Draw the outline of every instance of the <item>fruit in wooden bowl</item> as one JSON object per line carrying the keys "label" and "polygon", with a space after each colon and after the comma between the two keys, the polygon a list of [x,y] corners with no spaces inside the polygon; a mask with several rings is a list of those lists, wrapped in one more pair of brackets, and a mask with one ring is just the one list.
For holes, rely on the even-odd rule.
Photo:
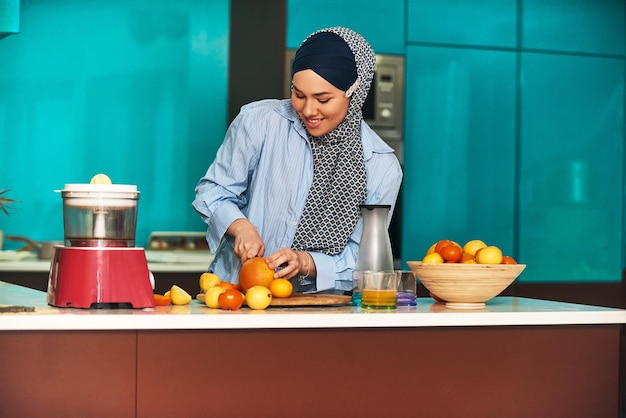
{"label": "fruit in wooden bowl", "polygon": [[525,264],[476,264],[454,263],[423,263],[419,261],[408,261],[407,263],[416,278],[434,295],[445,301],[446,307],[456,309],[481,309],[485,307],[485,303],[505,290],[522,272],[526,266]]}

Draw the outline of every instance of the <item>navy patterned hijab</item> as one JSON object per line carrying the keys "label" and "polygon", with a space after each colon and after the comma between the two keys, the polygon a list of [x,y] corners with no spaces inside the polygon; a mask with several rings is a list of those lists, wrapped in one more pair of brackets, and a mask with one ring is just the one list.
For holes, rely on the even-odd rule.
{"label": "navy patterned hijab", "polygon": [[[318,74],[337,87],[336,83],[344,87],[350,84],[345,95],[351,99],[346,117],[334,130],[320,137],[314,137],[309,134],[313,158],[313,181],[306,200],[304,210],[294,237],[293,249],[319,252],[334,255],[343,251],[360,217],[359,205],[365,203],[367,195],[366,175],[360,129],[362,118],[362,108],[370,88],[375,68],[375,52],[362,36],[347,28],[335,27],[315,32],[305,40],[296,54],[293,68],[299,72],[301,65],[297,65],[299,53],[306,52],[310,41],[322,51],[336,52],[334,57],[323,53],[306,59],[310,62],[304,66],[313,70],[324,67]],[[352,83],[349,68],[340,45],[335,45],[325,49],[323,44],[336,41],[338,37],[316,37],[314,35],[327,32],[338,35],[348,47],[354,58],[357,78]]]}

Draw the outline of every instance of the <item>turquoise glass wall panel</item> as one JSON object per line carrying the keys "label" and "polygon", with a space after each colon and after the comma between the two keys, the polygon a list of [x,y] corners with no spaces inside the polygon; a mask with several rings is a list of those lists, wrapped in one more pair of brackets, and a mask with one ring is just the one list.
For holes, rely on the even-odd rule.
{"label": "turquoise glass wall panel", "polygon": [[99,172],[108,173],[115,183],[136,184],[141,192],[138,217],[137,244],[144,245],[151,230],[204,230],[204,225],[191,207],[196,182],[205,172],[223,138],[226,126],[229,1],[220,1],[113,0],[106,2],[85,2],[74,0],[21,0],[21,32],[0,42],[0,188],[12,188],[9,196],[20,201],[10,218],[0,214],[0,228],[7,234],[21,234],[37,239],[62,239],[62,203],[60,195],[54,192],[67,183],[83,183]]}
{"label": "turquoise glass wall panel", "polygon": [[0,0],[0,39],[6,36],[10,33],[15,33],[19,32],[19,24],[20,4],[20,0]]}
{"label": "turquoise glass wall panel", "polygon": [[600,54],[618,54],[623,55],[625,51],[625,30],[626,21],[624,0],[524,0],[522,11],[522,36],[521,43],[524,48],[582,52]]}
{"label": "turquoise glass wall panel", "polygon": [[421,260],[429,246],[438,240],[445,238],[463,243],[471,239],[481,239],[488,243],[499,246],[506,254],[513,255],[515,226],[515,96],[516,58],[513,52],[411,46],[407,48],[406,89],[406,121],[403,210],[402,260]]}
{"label": "turquoise glass wall panel", "polygon": [[287,48],[297,48],[309,34],[319,29],[336,26],[343,26],[348,27],[358,32],[365,37],[372,46],[376,53],[399,54],[404,53],[404,38],[405,0],[389,0],[385,1],[371,0],[320,0],[314,1],[306,0],[287,0]]}
{"label": "turquoise glass wall panel", "polygon": [[517,27],[517,0],[408,0],[407,13],[407,37],[409,42],[443,43],[450,44],[513,47],[517,45],[516,37]]}
{"label": "turquoise glass wall panel", "polygon": [[524,53],[521,62],[523,86],[521,101],[520,194],[520,259],[529,261],[523,280],[546,281],[620,281],[622,264],[624,174],[624,60],[618,59]]}

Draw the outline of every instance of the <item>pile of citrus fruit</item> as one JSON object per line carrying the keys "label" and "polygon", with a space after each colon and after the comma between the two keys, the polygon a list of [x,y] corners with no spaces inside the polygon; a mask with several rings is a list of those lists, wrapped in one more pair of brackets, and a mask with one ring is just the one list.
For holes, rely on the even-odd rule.
{"label": "pile of citrus fruit", "polygon": [[431,245],[422,261],[424,263],[457,263],[480,264],[517,264],[516,260],[510,256],[503,255],[501,249],[494,245],[487,245],[484,241],[476,239],[469,241],[462,246],[456,242],[447,239],[443,239],[436,242]]}
{"label": "pile of citrus fruit", "polygon": [[246,261],[241,268],[239,276],[239,284],[224,282],[216,275],[212,273],[203,273],[199,279],[200,288],[205,296],[205,303],[209,308],[229,310],[236,310],[241,308],[244,303],[250,308],[256,310],[266,309],[270,304],[273,297],[280,298],[290,297],[294,289],[288,279],[274,279],[274,270],[270,269],[264,259],[259,256]]}
{"label": "pile of citrus fruit", "polygon": [[[202,274],[199,279],[199,287],[204,294],[205,304],[211,309],[236,310],[241,308],[244,303],[250,308],[256,310],[266,309],[270,304],[273,298],[285,298],[291,296],[294,288],[288,279],[274,279],[274,270],[270,269],[264,259],[260,257],[256,257],[245,262],[239,274],[239,284],[234,284],[222,281],[216,274],[207,272]],[[154,294],[155,306],[180,305],[189,305],[192,299],[191,295],[179,286],[174,285],[164,295]]]}
{"label": "pile of citrus fruit", "polygon": [[166,293],[162,295],[158,294],[154,294],[154,300],[156,306],[166,306],[171,304],[176,305],[186,305],[190,303],[192,299],[191,295],[183,289],[177,285],[173,285]]}

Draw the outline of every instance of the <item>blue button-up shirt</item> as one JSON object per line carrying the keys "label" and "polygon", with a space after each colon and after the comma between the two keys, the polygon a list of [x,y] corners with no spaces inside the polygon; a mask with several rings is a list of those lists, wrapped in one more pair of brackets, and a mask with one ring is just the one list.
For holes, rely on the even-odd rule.
{"label": "blue button-up shirt", "polygon": [[[225,233],[232,222],[240,218],[247,218],[257,229],[264,242],[266,256],[282,248],[291,246],[313,177],[313,163],[308,136],[289,100],[263,100],[245,105],[230,126],[213,162],[196,187],[196,196],[193,206],[207,225],[207,240],[210,250],[217,254],[208,269],[225,281],[237,282],[241,264],[233,249],[233,238]],[[367,180],[367,204],[387,204],[392,206],[389,216],[390,221],[402,179],[401,167],[393,151],[364,121],[361,130]],[[317,270],[316,291],[329,289],[352,290],[352,272],[355,268],[363,220],[359,220],[345,249],[339,254],[332,256],[323,253],[311,252]]]}

